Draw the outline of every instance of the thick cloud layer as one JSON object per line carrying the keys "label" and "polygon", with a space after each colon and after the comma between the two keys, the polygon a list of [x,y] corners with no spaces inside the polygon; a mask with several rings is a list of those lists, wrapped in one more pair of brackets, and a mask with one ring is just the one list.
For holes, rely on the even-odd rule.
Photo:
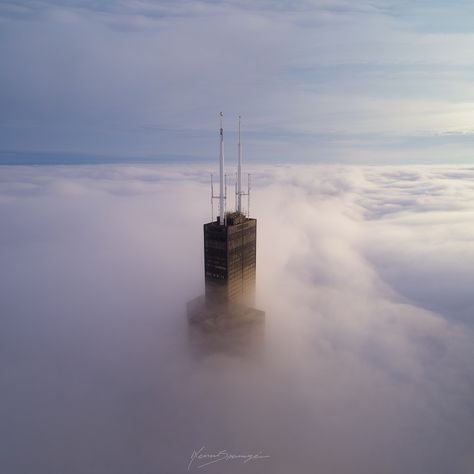
{"label": "thick cloud layer", "polygon": [[474,468],[474,375],[471,362],[474,355],[472,206],[474,169],[455,167],[278,167],[256,169],[251,212],[258,217],[258,306],[266,310],[265,344],[259,357],[242,357],[228,352],[196,351],[186,323],[185,302],[203,292],[202,225],[210,215],[207,168],[99,166],[59,167],[3,167],[0,185],[0,276],[1,429],[0,457],[4,472],[39,473],[129,473],[186,472],[193,451],[263,454],[270,457],[246,462],[234,459],[203,467],[195,459],[189,469],[207,472],[429,473],[470,473]]}

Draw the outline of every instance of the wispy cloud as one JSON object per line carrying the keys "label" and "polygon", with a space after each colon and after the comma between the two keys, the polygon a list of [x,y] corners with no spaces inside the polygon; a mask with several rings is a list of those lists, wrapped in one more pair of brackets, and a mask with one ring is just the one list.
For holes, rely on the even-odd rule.
{"label": "wispy cloud", "polygon": [[[247,127],[256,133],[252,138],[256,154],[266,159],[273,156],[287,160],[294,156],[304,156],[306,160],[321,160],[317,141],[300,143],[300,134],[338,134],[344,138],[323,144],[325,159],[345,161],[365,155],[370,162],[376,156],[385,161],[429,161],[436,143],[429,148],[382,146],[391,137],[405,137],[405,145],[422,132],[425,136],[469,130],[472,116],[471,60],[474,40],[469,28],[455,29],[453,20],[445,31],[435,19],[447,14],[451,19],[472,18],[469,4],[417,3],[416,7],[407,3],[390,2],[302,1],[298,2],[152,1],[143,0],[122,2],[77,1],[73,2],[3,2],[0,7],[2,25],[0,55],[2,61],[0,135],[4,149],[141,155],[146,154],[210,155],[214,149],[210,137],[215,125],[214,117],[219,110],[245,114]],[[457,146],[447,150],[444,160],[465,161],[469,150],[462,137],[455,137]],[[357,137],[360,133],[379,137],[361,144]],[[183,130],[183,140],[165,131],[169,128]],[[163,131],[152,135],[144,128],[150,125]],[[200,137],[187,135],[186,130],[200,131]],[[275,131],[281,135],[273,141],[267,139]],[[360,147],[346,145],[357,140]]]}

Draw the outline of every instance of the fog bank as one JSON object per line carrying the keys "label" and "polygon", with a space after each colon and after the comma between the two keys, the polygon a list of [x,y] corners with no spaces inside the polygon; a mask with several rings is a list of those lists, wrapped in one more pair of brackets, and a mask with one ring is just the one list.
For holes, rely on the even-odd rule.
{"label": "fog bank", "polygon": [[[255,168],[251,213],[258,218],[257,278],[258,306],[266,310],[265,344],[260,358],[240,357],[224,352],[196,354],[191,348],[185,314],[185,302],[203,292],[202,224],[210,219],[209,170],[205,164],[193,168],[165,166],[75,166],[3,167],[0,179],[0,314],[1,462],[6,473],[153,473],[197,471],[205,472],[282,473],[471,473],[474,469],[474,333],[472,285],[474,274],[473,215],[474,169],[457,167],[373,167],[291,166]],[[197,460],[189,465],[192,452],[204,447],[206,453],[258,454],[270,457],[246,462],[226,459],[200,469]]]}

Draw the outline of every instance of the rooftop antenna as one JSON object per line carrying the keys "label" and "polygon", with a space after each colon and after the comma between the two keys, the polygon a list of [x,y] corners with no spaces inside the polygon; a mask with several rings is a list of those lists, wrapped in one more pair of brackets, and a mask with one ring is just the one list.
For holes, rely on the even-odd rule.
{"label": "rooftop antenna", "polygon": [[220,182],[219,205],[220,219],[219,221],[220,225],[225,225],[225,206],[224,201],[225,203],[224,178],[224,154],[223,131],[223,114],[224,113],[220,112]]}
{"label": "rooftop antenna", "polygon": [[[219,197],[219,225],[225,225],[225,211],[224,200],[225,200],[224,181],[224,132],[222,128],[222,118],[223,114],[221,111],[219,115],[220,121],[220,142],[219,165],[219,196],[215,196],[213,191],[211,191],[213,197]],[[212,186],[212,176],[211,178],[211,188]]]}
{"label": "rooftop antenna", "polygon": [[250,217],[250,199],[251,181],[251,174],[248,174],[247,191],[247,217]]}
{"label": "rooftop antenna", "polygon": [[237,212],[242,212],[241,198],[242,196],[242,160],[241,137],[241,117],[239,114],[238,121],[238,158],[237,181],[237,192],[236,190],[237,198]]}
{"label": "rooftop antenna", "polygon": [[213,178],[213,174],[211,174],[211,222],[214,222],[214,204],[213,206],[214,199],[219,199],[219,207],[218,212],[220,225],[226,225],[226,211],[227,183],[227,177],[224,173],[224,161],[223,138],[223,134],[222,119],[224,113],[220,112],[220,170],[219,174],[220,178],[220,185],[219,194],[215,195],[214,192]]}
{"label": "rooftop antenna", "polygon": [[227,225],[226,207],[227,191],[227,174],[224,174],[224,190],[225,188],[224,197],[224,216],[225,216],[224,220],[224,224]]}
{"label": "rooftop antenna", "polygon": [[213,179],[213,175],[212,172],[210,176],[211,178],[211,222],[215,221],[214,220],[214,200],[216,196],[214,194]]}

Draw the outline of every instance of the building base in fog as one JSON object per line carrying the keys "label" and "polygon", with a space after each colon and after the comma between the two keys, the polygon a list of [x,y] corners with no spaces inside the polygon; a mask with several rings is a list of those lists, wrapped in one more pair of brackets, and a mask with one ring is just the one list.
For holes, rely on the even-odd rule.
{"label": "building base in fog", "polygon": [[207,352],[240,352],[241,354],[259,352],[263,347],[265,312],[255,308],[243,305],[235,305],[229,306],[208,304],[204,295],[187,302],[187,314],[190,332],[191,342],[195,343],[203,350]]}
{"label": "building base in fog", "polygon": [[232,305],[228,306],[222,305],[212,305],[206,302],[205,296],[203,295],[188,302],[187,309],[188,320],[190,324],[198,325],[202,330],[217,331],[226,331],[247,325],[259,324],[263,324],[265,317],[265,312],[249,306],[241,305]]}

